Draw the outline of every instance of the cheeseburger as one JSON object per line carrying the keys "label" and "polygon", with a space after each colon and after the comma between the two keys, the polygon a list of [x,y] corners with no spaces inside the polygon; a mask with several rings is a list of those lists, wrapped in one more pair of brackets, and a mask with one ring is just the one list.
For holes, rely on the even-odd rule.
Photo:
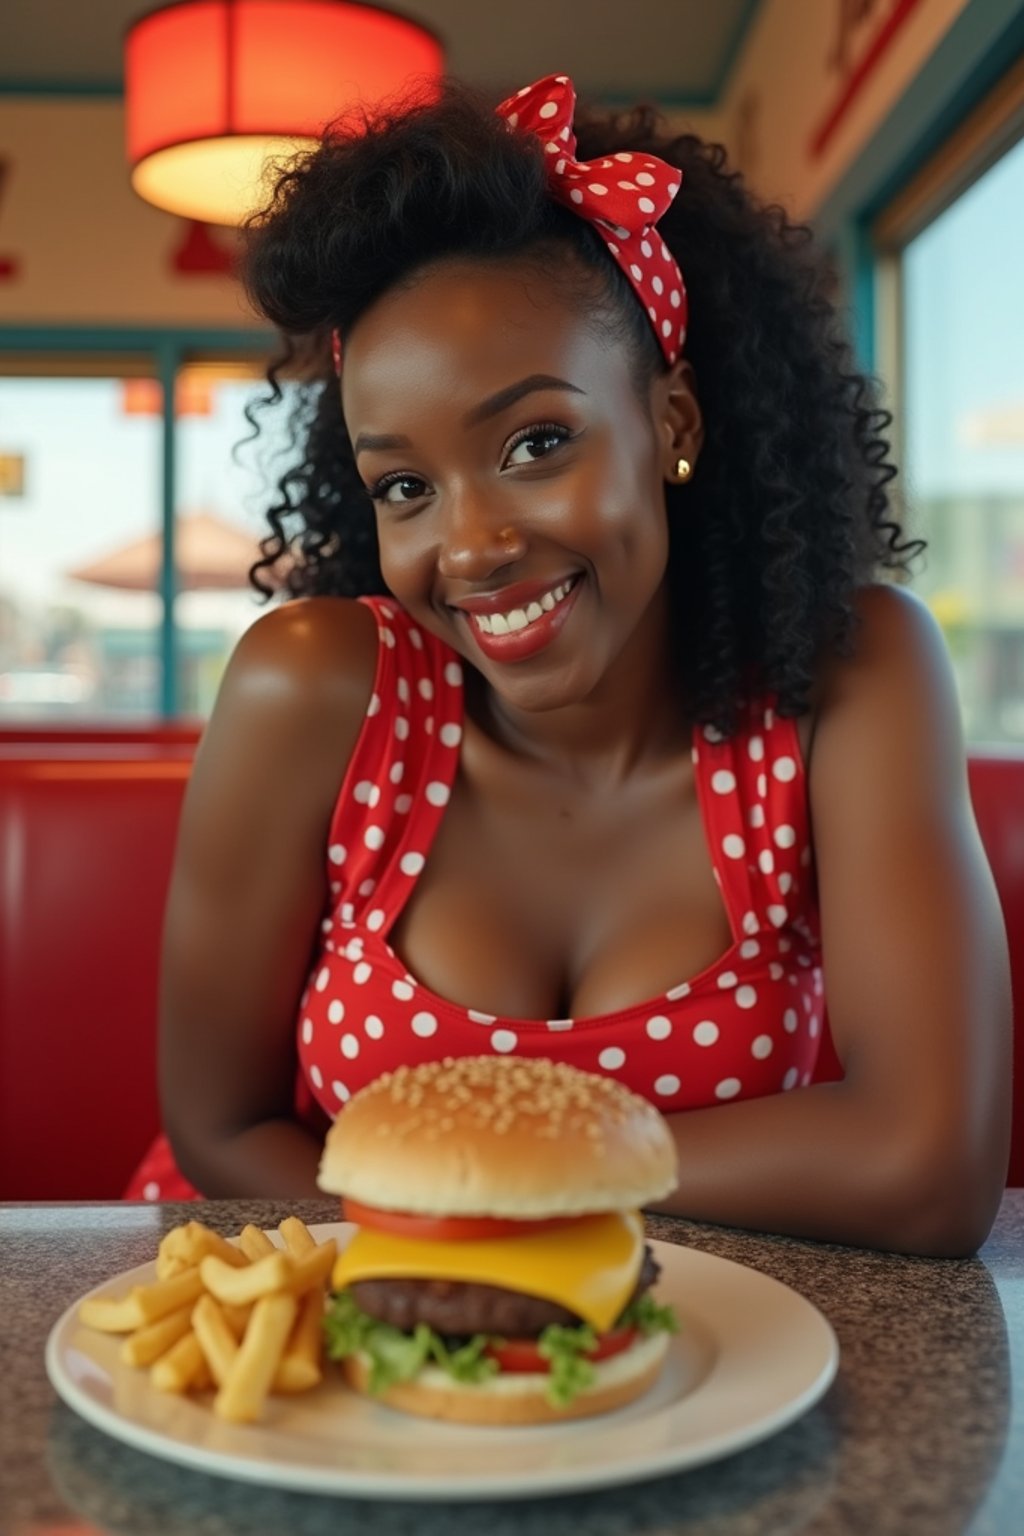
{"label": "cheeseburger", "polygon": [[651,1387],[661,1368],[676,1318],[650,1294],[659,1270],[645,1242],[640,1206],[671,1193],[676,1181],[675,1150],[667,1125],[655,1108],[614,1080],[542,1059],[478,1057],[429,1063],[382,1076],[352,1098],[329,1131],[318,1174],[321,1189],[343,1196],[345,1217],[359,1229],[336,1261],[326,1323],[328,1353],[340,1362],[350,1386],[402,1411],[430,1417],[483,1424],[555,1422],[600,1413],[628,1403]]}

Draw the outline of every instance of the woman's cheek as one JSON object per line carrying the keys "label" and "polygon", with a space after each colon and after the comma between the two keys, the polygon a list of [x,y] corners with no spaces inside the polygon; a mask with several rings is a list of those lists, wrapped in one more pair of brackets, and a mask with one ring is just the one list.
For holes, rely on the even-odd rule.
{"label": "woman's cheek", "polygon": [[436,574],[429,548],[421,536],[417,534],[411,521],[405,524],[378,527],[378,541],[381,571],[386,584],[395,597],[412,613],[429,607],[436,578]]}

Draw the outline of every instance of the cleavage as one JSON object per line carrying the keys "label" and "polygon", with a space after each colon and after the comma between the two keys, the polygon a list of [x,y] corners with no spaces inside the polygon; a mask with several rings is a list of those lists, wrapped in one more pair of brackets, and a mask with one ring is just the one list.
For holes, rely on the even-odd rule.
{"label": "cleavage", "polygon": [[617,797],[556,794],[538,778],[532,787],[520,775],[511,794],[496,793],[500,786],[476,786],[460,773],[420,875],[390,931],[389,942],[412,976],[437,996],[465,1007],[520,1020],[600,1016],[646,1002],[712,965],[734,941],[713,873],[688,754],[642,783],[632,782]]}

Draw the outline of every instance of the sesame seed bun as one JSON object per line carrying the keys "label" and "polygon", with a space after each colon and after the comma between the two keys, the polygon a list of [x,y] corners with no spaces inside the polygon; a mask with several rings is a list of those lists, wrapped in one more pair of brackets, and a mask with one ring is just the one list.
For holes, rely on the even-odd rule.
{"label": "sesame seed bun", "polygon": [[[640,1339],[627,1350],[595,1366],[595,1381],[564,1407],[554,1407],[547,1399],[548,1378],[537,1374],[500,1375],[477,1385],[460,1383],[436,1368],[426,1368],[413,1381],[398,1383],[373,1396],[373,1401],[416,1416],[480,1425],[518,1425],[558,1423],[609,1412],[637,1399],[653,1385],[661,1370],[669,1345],[668,1335],[662,1334]],[[349,1387],[362,1394],[369,1395],[370,1366],[365,1357],[354,1355],[341,1363]]]}
{"label": "sesame seed bun", "polygon": [[328,1133],[317,1180],[321,1189],[376,1207],[421,1215],[531,1218],[615,1211],[644,1205],[668,1195],[677,1183],[675,1148],[665,1120],[653,1106],[615,1080],[546,1060],[490,1056],[438,1061],[384,1075],[351,1098]]}

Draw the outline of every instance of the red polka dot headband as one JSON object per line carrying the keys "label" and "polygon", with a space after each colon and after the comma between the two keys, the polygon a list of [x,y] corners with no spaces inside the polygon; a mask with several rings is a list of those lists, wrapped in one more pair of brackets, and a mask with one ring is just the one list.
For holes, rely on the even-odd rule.
{"label": "red polka dot headband", "polygon": [[[577,95],[567,75],[548,75],[500,104],[496,110],[512,130],[534,134],[544,143],[549,189],[554,199],[591,223],[642,302],[668,364],[675,364],[685,343],[688,308],[685,284],[678,264],[654,227],[680,190],[682,171],[644,152],[620,152],[590,162],[575,160],[576,140],[572,124]],[[339,330],[330,332],[335,373],[341,374],[342,349]]]}
{"label": "red polka dot headband", "polygon": [[679,356],[686,337],[687,301],[685,285],[678,264],[654,227],[678,193],[683,175],[679,169],[644,152],[620,152],[588,162],[575,159],[576,140],[572,124],[577,95],[567,75],[549,75],[504,101],[496,110],[514,130],[535,134],[542,141],[547,159],[548,184],[552,197],[590,222],[629,281],[646,311],[667,361],[671,366]]}

